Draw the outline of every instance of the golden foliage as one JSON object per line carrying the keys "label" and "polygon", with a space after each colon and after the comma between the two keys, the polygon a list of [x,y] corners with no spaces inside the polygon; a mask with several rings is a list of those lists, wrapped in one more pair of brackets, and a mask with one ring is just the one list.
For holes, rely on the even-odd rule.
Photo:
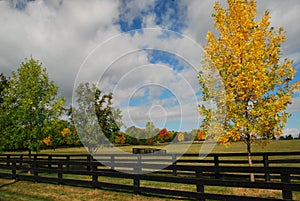
{"label": "golden foliage", "polygon": [[[281,134],[289,115],[285,110],[290,103],[293,93],[300,87],[299,83],[292,84],[291,81],[294,78],[295,70],[292,65],[292,61],[287,59],[280,61],[280,46],[285,40],[283,28],[276,30],[270,26],[270,16],[268,10],[263,14],[260,20],[256,21],[257,10],[256,9],[256,4],[254,0],[227,0],[228,8],[222,8],[219,2],[215,3],[213,16],[214,22],[214,28],[218,30],[218,36],[209,31],[207,34],[207,42],[203,64],[199,76],[199,82],[203,89],[203,93],[204,97],[208,97],[207,80],[203,79],[201,73],[206,71],[214,66],[218,71],[221,77],[225,90],[226,96],[225,100],[226,110],[225,124],[223,128],[222,134],[217,141],[227,144],[231,141],[245,140],[249,144],[258,137],[263,140],[267,140],[275,135],[279,136]],[[199,113],[207,118],[203,121],[207,126],[211,116],[211,111],[203,106],[199,108]],[[224,103],[218,102],[219,106]]]}
{"label": "golden foliage", "polygon": [[69,128],[64,128],[61,132],[62,136],[64,137],[68,137],[69,136],[71,132]]}
{"label": "golden foliage", "polygon": [[178,140],[179,142],[184,141],[184,134],[183,133],[179,133],[178,136]]}
{"label": "golden foliage", "polygon": [[124,133],[119,131],[115,139],[115,143],[118,144],[124,144],[126,139]]}
{"label": "golden foliage", "polygon": [[49,136],[45,138],[41,141],[47,146],[51,146],[52,145],[52,141],[51,136]]}
{"label": "golden foliage", "polygon": [[197,139],[200,140],[205,140],[206,136],[205,132],[203,131],[205,130],[199,130],[197,134]]}

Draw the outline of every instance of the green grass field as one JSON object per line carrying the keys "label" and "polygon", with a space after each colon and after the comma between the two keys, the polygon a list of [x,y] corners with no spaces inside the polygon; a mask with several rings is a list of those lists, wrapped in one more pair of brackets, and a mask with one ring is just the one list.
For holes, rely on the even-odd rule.
{"label": "green grass field", "polygon": [[[135,195],[131,193],[119,192],[107,190],[95,189],[60,185],[40,183],[36,183],[24,181],[16,181],[5,179],[0,179],[0,200],[3,201],[62,201],[60,200],[69,201],[103,201],[101,200],[110,201],[169,201],[182,200],[177,198],[158,197],[154,197],[141,195]],[[252,189],[238,188],[214,187],[205,187],[205,192],[215,193],[222,194],[231,194],[245,196],[276,198],[281,199],[281,191],[275,190]],[[189,190],[190,186],[175,184],[162,183],[158,186],[155,182],[151,184],[140,184],[143,185],[151,185],[160,188],[180,189],[185,190]],[[293,194],[293,200],[300,200],[300,193],[298,192]]]}
{"label": "green grass field", "polygon": [[62,201],[103,201],[101,200],[110,201],[133,201],[150,201],[173,200],[165,198],[162,199],[154,197],[138,196],[132,194],[119,192],[101,190],[97,189],[84,188],[67,186],[55,185],[53,184],[35,183],[23,181],[14,182],[13,180],[0,179],[0,200],[3,201]]}
{"label": "green grass field", "polygon": [[[300,151],[300,140],[274,140],[269,143],[266,147],[262,147],[260,144],[256,143],[252,145],[252,152],[281,152],[296,151]],[[224,145],[216,144],[213,149],[211,153],[229,153],[234,152],[241,153],[246,152],[246,146],[247,145],[242,142],[234,142],[229,145],[230,146],[225,147]],[[77,147],[75,148],[59,148],[54,150],[52,149],[47,150],[43,150],[39,153],[41,153],[52,154],[50,153],[57,154],[61,153],[68,154],[74,154],[87,153],[86,149],[83,147]],[[199,144],[192,144],[186,152],[187,153],[199,153],[202,145],[201,143]],[[123,146],[117,147],[125,152],[132,153],[132,148],[145,147],[147,146],[139,145],[141,146]],[[180,145],[173,145],[174,149],[172,151],[172,146],[167,150],[171,153],[177,153],[180,149]],[[149,147],[160,148],[166,148],[162,145],[158,146],[151,146]],[[27,152],[22,152],[25,153]]]}
{"label": "green grass field", "polygon": [[[166,198],[162,198],[143,196],[142,195],[138,196],[132,194],[98,189],[94,190],[94,189],[57,185],[51,184],[36,183],[23,181],[14,182],[14,180],[0,179],[0,201],[20,200],[23,201],[40,201],[44,200],[48,201],[65,200],[65,201],[72,200],[104,200],[125,201],[134,200],[139,201],[146,200],[144,201],[162,200],[175,200],[177,199]],[[224,187],[205,187],[205,191],[214,193],[227,194],[244,195],[262,197],[281,198],[281,192],[273,190],[271,191],[256,189],[228,188]],[[300,151],[300,140],[293,140],[289,141],[272,141],[267,147],[263,148],[259,144],[254,144],[252,148],[252,152]],[[245,152],[246,148],[245,144],[241,142],[233,143],[228,147],[224,147],[223,145],[216,145],[212,151],[212,153],[231,152]],[[182,189],[183,190],[190,190],[195,186],[190,186],[178,184],[158,183],[143,182],[142,185],[157,187]],[[85,148],[74,148],[50,150],[44,150],[40,153],[54,154],[67,153],[71,154],[74,153],[87,153]],[[186,153],[199,153],[202,144],[192,144]],[[146,147],[144,146],[124,146],[119,148],[131,154],[131,152],[133,147]],[[296,192],[293,196],[294,200],[300,200],[300,193]],[[175,153],[178,151],[178,147],[174,146],[174,150],[167,150]],[[108,182],[113,178],[102,178]],[[165,148],[162,146],[152,146],[156,148]],[[119,184],[127,181],[118,181]]]}

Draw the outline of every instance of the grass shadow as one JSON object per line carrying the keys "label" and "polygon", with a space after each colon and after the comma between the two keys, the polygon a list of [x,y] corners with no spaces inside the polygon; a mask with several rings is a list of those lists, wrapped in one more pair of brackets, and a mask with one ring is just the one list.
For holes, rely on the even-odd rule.
{"label": "grass shadow", "polygon": [[16,180],[12,181],[12,182],[0,185],[0,189],[4,187],[12,185],[18,182],[19,181]]}

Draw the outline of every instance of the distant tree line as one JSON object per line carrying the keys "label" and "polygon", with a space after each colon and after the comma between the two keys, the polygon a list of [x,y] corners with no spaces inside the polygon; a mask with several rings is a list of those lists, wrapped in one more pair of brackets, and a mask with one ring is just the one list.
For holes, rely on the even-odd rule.
{"label": "distant tree line", "polygon": [[204,141],[205,137],[202,131],[198,129],[193,129],[192,131],[188,132],[169,131],[165,128],[161,129],[155,127],[153,123],[154,122],[147,122],[145,128],[138,128],[134,126],[132,126],[126,129],[125,132],[120,132],[120,137],[121,135],[124,140],[123,142],[126,144],[133,145],[150,145],[168,143],[172,142],[174,143],[190,141]]}
{"label": "distant tree line", "polygon": [[300,139],[300,132],[298,136],[299,137],[294,137],[292,136],[294,135],[290,134],[283,136],[283,135],[278,138],[280,140],[287,140]]}

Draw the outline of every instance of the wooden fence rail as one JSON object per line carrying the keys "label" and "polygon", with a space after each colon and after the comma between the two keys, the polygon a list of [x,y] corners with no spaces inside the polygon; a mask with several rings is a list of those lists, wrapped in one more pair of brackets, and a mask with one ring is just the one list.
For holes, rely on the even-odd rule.
{"label": "wooden fence rail", "polygon": [[[50,155],[46,154],[32,155],[31,159],[28,155],[14,154],[0,154],[0,177],[7,178],[12,178],[18,180],[30,180],[36,182],[46,182],[90,187],[94,188],[115,189],[127,191],[137,194],[151,194],[177,196],[199,200],[211,199],[209,200],[293,200],[293,192],[300,192],[300,152],[276,153],[254,153],[256,167],[248,167],[243,158],[246,154],[210,154],[205,158],[199,159],[199,155],[191,154],[187,154],[179,158],[179,155],[172,154],[156,155],[152,154],[146,155],[106,155],[102,154],[96,155],[93,159],[90,155],[78,154],[60,155],[56,154]],[[205,191],[206,186],[249,188],[272,190],[278,190],[282,192],[282,199],[251,197],[247,196],[227,195],[210,193]],[[173,184],[184,184],[188,188],[176,189],[161,188],[150,184],[154,182],[163,186],[165,182]],[[141,174],[150,170],[157,170],[161,167],[161,163],[171,163],[165,169],[149,174]],[[256,182],[249,182],[249,173],[255,173],[257,180]],[[124,182],[118,182],[114,179],[109,180],[106,178],[122,178]],[[26,174],[28,170],[32,171],[30,175]],[[101,163],[95,160],[96,157]],[[173,160],[178,157],[177,161]]]}

